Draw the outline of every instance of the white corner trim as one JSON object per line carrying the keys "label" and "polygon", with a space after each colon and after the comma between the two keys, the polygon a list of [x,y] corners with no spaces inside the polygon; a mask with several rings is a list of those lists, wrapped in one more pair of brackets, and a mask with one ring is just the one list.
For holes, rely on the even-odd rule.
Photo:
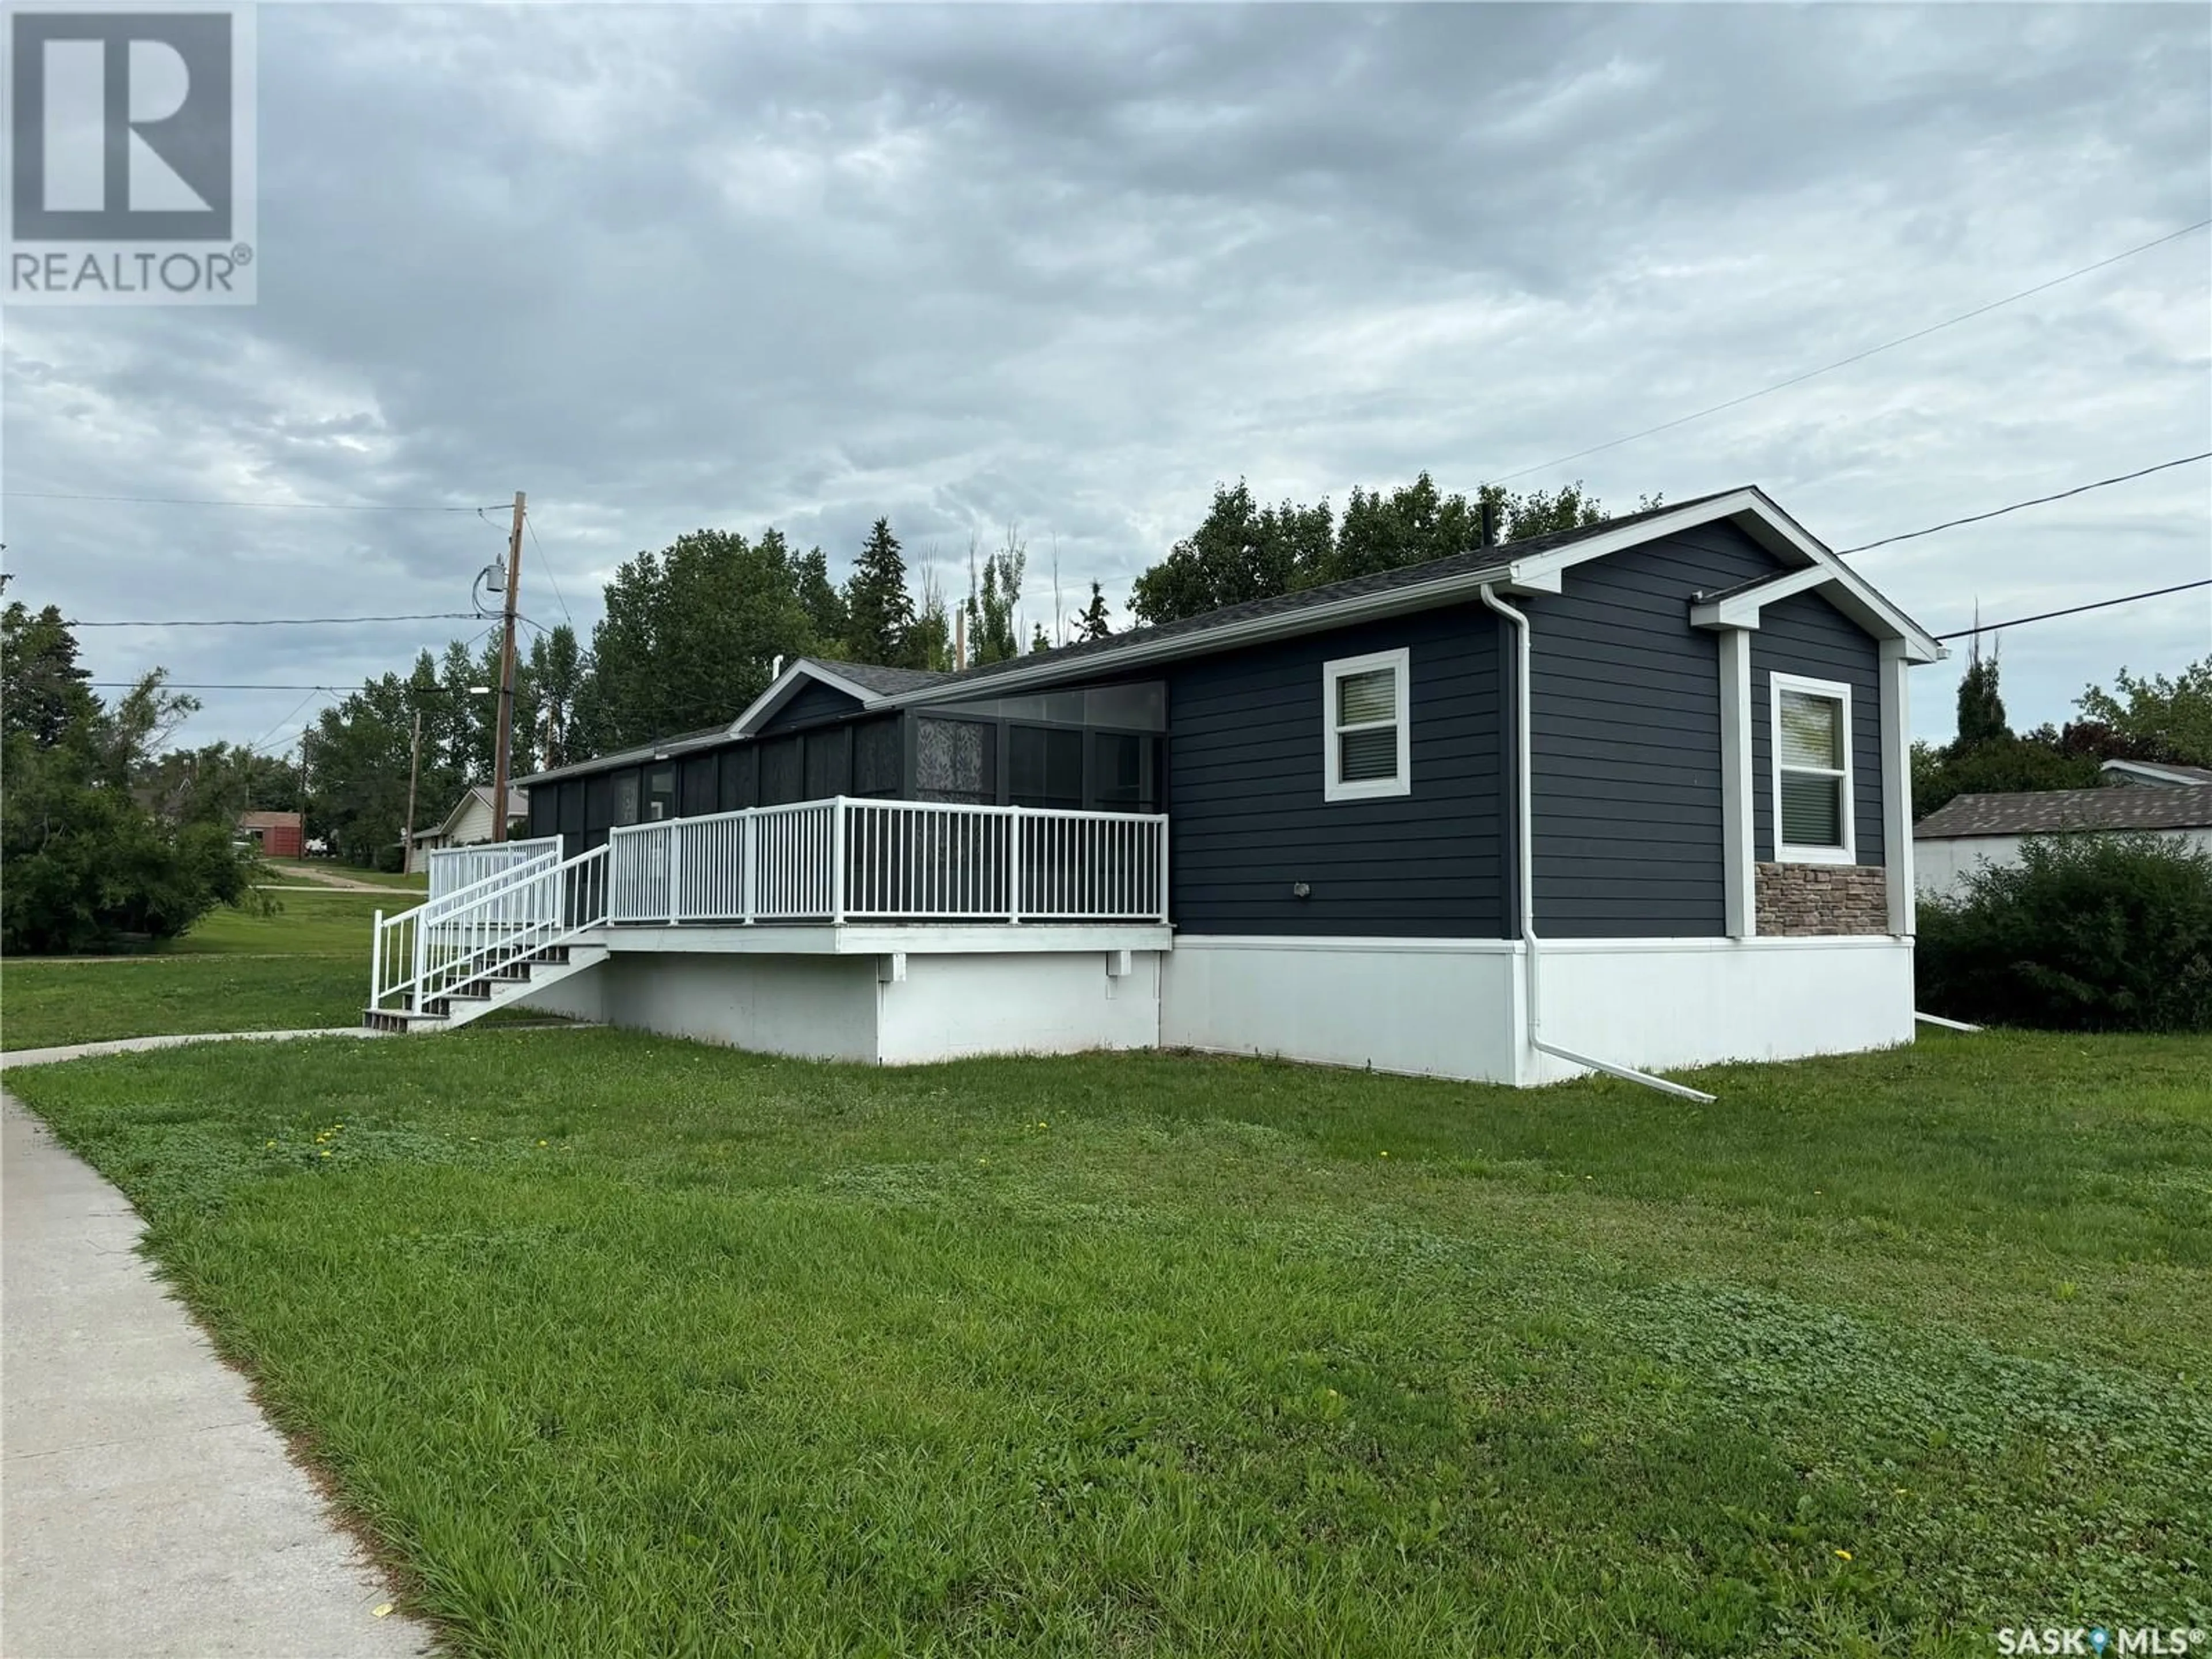
{"label": "white corner trim", "polygon": [[1718,641],[1724,878],[1724,927],[1729,937],[1741,939],[1756,935],[1753,712],[1750,635],[1741,629],[1729,628],[1721,633]]}
{"label": "white corner trim", "polygon": [[[1410,652],[1407,647],[1390,650],[1324,662],[1322,678],[1322,775],[1325,801],[1334,802],[1406,796],[1411,793],[1410,753]],[[1381,669],[1392,670],[1395,698],[1395,769],[1392,778],[1349,781],[1340,779],[1336,688],[1344,678]]]}
{"label": "white corner trim", "polygon": [[1882,641],[1879,663],[1881,744],[1882,748],[1883,837],[1889,931],[1893,934],[1906,938],[1916,932],[1916,890],[1911,779],[1910,671],[1912,665],[1900,641]]}
{"label": "white corner trim", "polygon": [[[1773,831],[1773,852],[1775,862],[1848,865],[1856,864],[1855,823],[1854,732],[1850,689],[1848,684],[1772,671],[1769,676],[1771,792]],[[1840,702],[1841,707],[1842,787],[1839,808],[1841,847],[1793,846],[1784,842],[1782,792],[1782,694],[1788,690]]]}

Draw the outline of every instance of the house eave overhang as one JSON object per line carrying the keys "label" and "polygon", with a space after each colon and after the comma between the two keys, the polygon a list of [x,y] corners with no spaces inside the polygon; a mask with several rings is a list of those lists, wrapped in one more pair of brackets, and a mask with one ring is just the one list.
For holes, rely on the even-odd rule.
{"label": "house eave overhang", "polygon": [[[1757,489],[1744,489],[1702,505],[1711,519],[1729,519],[1791,568],[1692,606],[1692,625],[1703,629],[1758,629],[1763,606],[1805,592],[1816,592],[1875,638],[1894,642],[1905,662],[1917,664],[1940,661],[1948,655],[1945,647],[1834,553]],[[1583,544],[1565,551],[1579,552]]]}
{"label": "house eave overhang", "polygon": [[1476,599],[1486,584],[1506,594],[1535,597],[1559,593],[1565,570],[1659,538],[1716,522],[1731,521],[1790,568],[1770,580],[1801,584],[1791,592],[1816,588],[1877,639],[1895,641],[1906,661],[1937,661],[1948,654],[1942,646],[1759,491],[1747,487],[1551,549],[1513,558],[1508,544],[1497,563],[1435,579],[1135,644],[1109,652],[1026,665],[988,676],[884,697],[884,706],[913,706],[1043,686],[1329,630],[1357,623]]}
{"label": "house eave overhang", "polygon": [[871,690],[812,659],[799,659],[785,670],[732,721],[726,735],[732,738],[749,737],[809,684],[822,684],[855,699],[865,710],[893,701]]}

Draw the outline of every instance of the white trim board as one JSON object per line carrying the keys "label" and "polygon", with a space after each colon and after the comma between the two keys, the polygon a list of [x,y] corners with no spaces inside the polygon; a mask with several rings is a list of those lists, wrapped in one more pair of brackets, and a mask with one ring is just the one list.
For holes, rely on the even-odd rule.
{"label": "white trim board", "polygon": [[801,657],[792,663],[732,722],[726,735],[732,738],[749,735],[795,696],[805,683],[819,683],[854,698],[865,709],[888,701],[881,693],[872,691],[811,659]]}
{"label": "white trim board", "polygon": [[1484,585],[1534,592],[1554,592],[1560,571],[1703,525],[1729,520],[1789,566],[1814,566],[1826,574],[1805,584],[1822,589],[1840,611],[1878,638],[1898,638],[1913,662],[1933,662],[1948,655],[1943,646],[1756,488],[1747,487],[1581,538],[1553,550],[1514,556],[1510,543],[1498,549],[1497,562],[1401,586],[1366,592],[1205,628],[1186,629],[1103,651],[1060,653],[973,680],[958,679],[884,697],[886,707],[937,702],[991,690],[993,694],[1075,678],[1091,678],[1153,662],[1194,657],[1476,599]]}
{"label": "white trim board", "polygon": [[842,924],[619,925],[600,927],[584,936],[586,941],[618,953],[715,954],[758,956],[1016,954],[1170,951],[1175,944],[1172,928],[1158,923],[1077,923],[879,924],[861,922]]}
{"label": "white trim board", "polygon": [[[1770,768],[1773,862],[1850,866],[1856,863],[1856,811],[1853,708],[1851,689],[1847,684],[1771,670],[1768,676]],[[1785,843],[1784,832],[1782,706],[1785,690],[1840,704],[1839,744],[1842,762],[1838,801],[1841,847]],[[1795,766],[1790,769],[1812,775],[1820,769]]]}
{"label": "white trim board", "polygon": [[[1410,767],[1411,687],[1410,648],[1405,647],[1323,662],[1322,676],[1322,775],[1324,800],[1329,803],[1402,797],[1413,793]],[[1388,778],[1346,781],[1340,775],[1340,740],[1346,732],[1339,719],[1339,686],[1347,678],[1387,669],[1392,675],[1394,705],[1389,725],[1395,732],[1395,772]],[[1385,723],[1376,720],[1359,729],[1371,729]]]}

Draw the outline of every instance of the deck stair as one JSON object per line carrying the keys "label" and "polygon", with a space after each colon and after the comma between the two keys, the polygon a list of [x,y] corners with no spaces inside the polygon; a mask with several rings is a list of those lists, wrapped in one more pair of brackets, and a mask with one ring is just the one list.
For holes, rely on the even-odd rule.
{"label": "deck stair", "polygon": [[511,960],[441,994],[424,999],[421,1008],[365,1008],[362,1024],[368,1030],[389,1032],[423,1032],[456,1029],[604,961],[609,952],[605,946],[568,945],[550,947],[528,957]]}
{"label": "deck stair", "polygon": [[487,877],[388,919],[380,911],[375,924],[370,1002],[363,1010],[363,1026],[379,1031],[420,1033],[457,1029],[599,963],[608,955],[605,946],[583,939],[607,921],[606,850],[603,847],[562,861],[557,842]]}

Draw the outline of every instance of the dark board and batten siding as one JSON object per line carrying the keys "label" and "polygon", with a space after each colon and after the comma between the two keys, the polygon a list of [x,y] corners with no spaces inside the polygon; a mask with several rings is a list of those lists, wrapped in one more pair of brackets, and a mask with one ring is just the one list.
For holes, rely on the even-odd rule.
{"label": "dark board and batten siding", "polygon": [[1881,724],[1881,680],[1878,642],[1818,594],[1807,593],[1765,607],[1759,629],[1752,635],[1754,836],[1758,860],[1771,860],[1774,846],[1771,702],[1771,676],[1777,672],[1844,684],[1850,687],[1853,810],[1856,863],[1875,866],[1884,862]]}
{"label": "dark board and batten siding", "polygon": [[1713,525],[1566,569],[1560,594],[1522,601],[1532,624],[1532,765],[1536,932],[1540,938],[1715,937],[1725,931],[1718,659],[1716,637],[1689,624],[1692,595],[1727,588],[1775,570],[1774,559],[1734,527]]}
{"label": "dark board and batten siding", "polygon": [[856,698],[820,681],[811,681],[795,693],[757,730],[760,736],[842,718],[857,713],[862,706]]}
{"label": "dark board and batten siding", "polygon": [[[1171,669],[1169,683],[1172,915],[1182,933],[1502,938],[1510,911],[1501,875],[1506,848],[1498,619],[1478,607],[1458,607],[1189,661]],[[1409,649],[1412,793],[1401,797],[1330,803],[1324,799],[1323,665],[1329,660],[1403,647]],[[1301,881],[1312,890],[1304,900],[1293,894]]]}

